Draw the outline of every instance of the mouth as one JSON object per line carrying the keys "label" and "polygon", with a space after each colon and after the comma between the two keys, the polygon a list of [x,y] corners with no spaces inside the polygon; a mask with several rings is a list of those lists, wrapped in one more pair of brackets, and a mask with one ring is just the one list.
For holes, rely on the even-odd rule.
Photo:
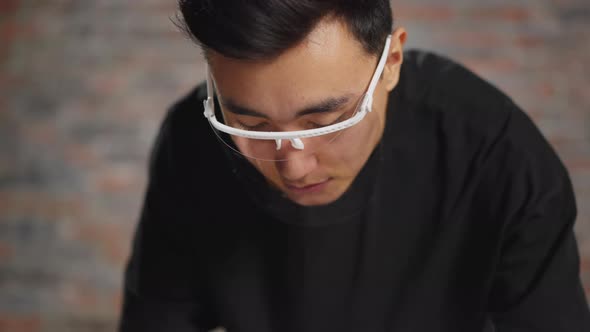
{"label": "mouth", "polygon": [[289,184],[285,184],[288,190],[293,193],[297,195],[316,193],[320,192],[325,189],[325,187],[333,180],[330,178],[324,181],[312,184],[301,186],[293,185]]}

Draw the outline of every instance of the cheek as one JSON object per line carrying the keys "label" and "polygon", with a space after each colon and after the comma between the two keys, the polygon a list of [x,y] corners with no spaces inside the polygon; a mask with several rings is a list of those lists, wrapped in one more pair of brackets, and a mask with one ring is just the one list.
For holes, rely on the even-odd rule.
{"label": "cheek", "polygon": [[378,138],[379,126],[378,122],[369,114],[366,118],[356,125],[341,132],[339,136],[332,142],[330,147],[321,154],[319,156],[320,165],[332,172],[332,175],[337,175],[345,177],[356,176],[356,173],[361,169],[374,147]]}
{"label": "cheek", "polygon": [[278,171],[274,162],[267,161],[253,160],[250,159],[249,161],[266,179],[269,182],[276,187],[280,187],[281,180]]}
{"label": "cheek", "polygon": [[274,166],[274,162],[266,161],[254,160],[250,160],[250,161],[257,170],[265,176],[265,177],[270,178],[274,177],[273,175],[277,173],[276,171],[276,167]]}

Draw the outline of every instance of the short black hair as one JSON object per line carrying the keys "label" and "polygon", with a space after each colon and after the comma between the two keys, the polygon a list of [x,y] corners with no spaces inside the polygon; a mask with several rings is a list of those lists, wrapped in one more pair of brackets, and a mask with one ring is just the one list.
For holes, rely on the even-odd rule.
{"label": "short black hair", "polygon": [[393,25],[393,17],[389,0],[178,0],[179,12],[176,24],[206,51],[211,50],[230,58],[250,60],[272,59],[302,41],[322,19],[331,15],[343,21],[355,37],[369,54],[380,54],[387,35],[391,33]]}

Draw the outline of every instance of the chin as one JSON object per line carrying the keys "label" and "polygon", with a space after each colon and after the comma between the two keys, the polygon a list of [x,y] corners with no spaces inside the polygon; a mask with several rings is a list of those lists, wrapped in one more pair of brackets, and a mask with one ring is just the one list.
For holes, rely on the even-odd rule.
{"label": "chin", "polygon": [[342,195],[344,191],[336,191],[332,190],[319,193],[308,194],[296,195],[287,191],[284,192],[287,198],[293,202],[299,205],[304,206],[320,206],[330,204],[334,202],[339,199]]}
{"label": "chin", "polygon": [[302,198],[300,197],[296,198],[288,196],[287,196],[290,200],[299,205],[304,206],[310,207],[315,206],[319,206],[326,205],[332,203],[338,199],[337,197],[332,199],[309,197]]}

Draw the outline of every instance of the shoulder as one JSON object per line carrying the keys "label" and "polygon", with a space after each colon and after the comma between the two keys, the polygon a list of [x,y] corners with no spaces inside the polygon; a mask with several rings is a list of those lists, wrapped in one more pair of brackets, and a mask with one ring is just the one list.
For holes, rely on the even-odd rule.
{"label": "shoulder", "polygon": [[157,159],[165,159],[174,164],[175,171],[178,172],[185,168],[188,172],[189,167],[194,170],[195,163],[198,163],[202,167],[206,163],[200,163],[201,157],[215,151],[211,151],[215,145],[214,138],[207,122],[203,115],[203,101],[206,97],[206,91],[204,83],[201,83],[196,86],[188,93],[173,103],[166,113],[160,125],[151,153],[150,168],[153,168],[155,164],[162,162]]}
{"label": "shoulder", "polygon": [[165,196],[164,200],[176,199],[175,205],[183,204],[183,210],[192,211],[198,206],[213,204],[212,200],[218,202],[218,197],[222,197],[227,186],[236,186],[230,175],[232,170],[225,152],[218,141],[203,113],[203,101],[206,96],[205,84],[199,84],[189,93],[174,103],[167,112],[161,124],[150,154],[149,167],[149,177],[150,189],[159,196]]}
{"label": "shoulder", "polygon": [[502,91],[491,83],[462,65],[446,57],[425,51],[412,50],[406,52],[400,82],[403,82],[402,93],[406,99],[405,105],[411,105],[408,111],[418,130],[423,129],[421,133],[436,141],[437,145],[451,153],[461,153],[464,158],[473,157],[491,149],[503,146],[495,143],[511,141],[511,146],[529,155],[529,148],[547,149],[548,144],[536,126],[523,109],[513,101],[508,92]]}
{"label": "shoulder", "polygon": [[408,106],[408,110],[400,110],[410,125],[411,130],[408,134],[418,142],[416,148],[423,153],[427,151],[432,155],[439,156],[440,166],[449,172],[443,176],[449,180],[447,187],[454,190],[458,196],[465,188],[465,184],[482,187],[488,196],[507,190],[512,191],[519,190],[522,198],[528,195],[524,188],[535,182],[534,190],[549,191],[551,187],[567,185],[568,181],[567,171],[552,146],[528,114],[505,93],[492,84],[455,61],[429,52],[414,50],[405,53],[404,63],[400,80],[403,84],[401,93],[405,99],[403,106]]}
{"label": "shoulder", "polygon": [[422,111],[428,113],[434,114],[438,121],[439,133],[443,133],[448,137],[456,137],[471,145],[478,142],[488,142],[478,147],[483,148],[508,150],[520,159],[531,161],[540,161],[539,158],[548,158],[553,160],[553,168],[564,168],[554,150],[539,128],[531,118],[509,95],[482,77],[460,64],[446,57],[429,52],[415,50],[407,53],[410,72],[415,74],[418,82],[423,86],[419,103],[423,104]]}
{"label": "shoulder", "polygon": [[459,129],[458,126],[470,132],[476,131],[483,135],[493,136],[499,133],[506,124],[515,105],[509,96],[491,83],[457,62],[447,57],[430,52],[419,50],[412,50],[405,53],[404,66],[402,73],[410,87],[407,93],[409,100],[419,106],[416,110],[426,113],[425,116],[432,116],[439,120],[441,125],[450,127],[449,129]]}
{"label": "shoulder", "polygon": [[202,82],[197,85],[189,92],[174,102],[167,112],[161,126],[160,134],[175,135],[186,135],[187,132],[194,131],[195,127],[203,127],[204,120],[203,111],[203,101],[206,97],[206,90],[204,82]]}
{"label": "shoulder", "polygon": [[482,153],[494,147],[495,143],[505,132],[513,112],[522,112],[508,96],[493,85],[453,60],[433,53],[419,50],[405,51],[399,84],[394,90],[391,108],[394,113],[393,119],[398,118],[404,125],[397,125],[411,141],[417,150],[434,155],[446,156],[440,162],[449,163],[445,167],[461,168],[469,167],[471,161],[482,157]]}
{"label": "shoulder", "polygon": [[451,105],[469,107],[474,107],[478,109],[499,107],[510,101],[510,98],[493,84],[451,58],[431,52],[422,50],[410,50],[405,52],[404,57],[403,74],[410,76],[416,89],[415,97],[422,97],[428,104],[443,106]]}

